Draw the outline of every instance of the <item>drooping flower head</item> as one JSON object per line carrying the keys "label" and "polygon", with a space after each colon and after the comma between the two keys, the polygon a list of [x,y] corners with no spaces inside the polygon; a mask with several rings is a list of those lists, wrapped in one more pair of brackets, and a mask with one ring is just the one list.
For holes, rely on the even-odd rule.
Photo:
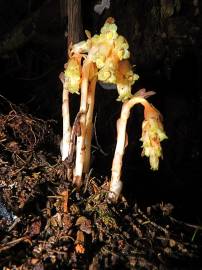
{"label": "drooping flower head", "polygon": [[117,88],[119,96],[117,99],[119,101],[124,101],[132,97],[131,91],[131,87],[135,82],[135,81],[139,79],[139,77],[137,74],[133,73],[131,66],[128,60],[123,60],[119,62],[118,67],[116,74],[116,78]]}
{"label": "drooping flower head", "polygon": [[71,57],[65,65],[64,78],[64,88],[70,92],[71,93],[75,93],[79,94],[79,92],[81,81],[81,58],[80,56],[76,57],[76,55],[75,55]]}
{"label": "drooping flower head", "polygon": [[149,103],[149,106],[145,106],[145,109],[144,114],[145,118],[142,125],[142,136],[140,140],[143,142],[142,146],[143,150],[142,152],[142,156],[146,156],[150,158],[149,159],[150,165],[152,170],[158,170],[159,164],[159,158],[163,158],[162,152],[161,141],[168,138],[167,137],[163,128],[162,121],[162,117],[160,113],[151,105]]}

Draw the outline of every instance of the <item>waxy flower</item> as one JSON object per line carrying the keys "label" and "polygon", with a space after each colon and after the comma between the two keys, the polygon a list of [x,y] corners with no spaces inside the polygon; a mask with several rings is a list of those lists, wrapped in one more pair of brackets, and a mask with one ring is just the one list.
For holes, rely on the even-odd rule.
{"label": "waxy flower", "polygon": [[116,75],[117,74],[118,58],[117,59],[116,55],[112,55],[112,56],[108,58],[103,67],[99,70],[98,75],[98,80],[105,83],[116,84],[117,80]]}
{"label": "waxy flower", "polygon": [[76,57],[76,55],[74,56],[68,60],[69,61],[65,64],[64,79],[64,88],[68,90],[71,93],[75,93],[79,94],[79,92],[81,81],[81,58],[80,56]]}
{"label": "waxy flower", "polygon": [[142,127],[142,136],[140,140],[143,142],[142,146],[143,150],[142,152],[142,156],[146,156],[149,157],[150,165],[152,170],[158,170],[159,164],[159,158],[162,158],[162,148],[160,142],[167,138],[167,137],[164,131],[163,126],[160,119],[160,115],[158,113],[157,116],[147,117],[146,118],[143,122]]}
{"label": "waxy flower", "polygon": [[88,53],[88,52],[90,48],[90,43],[89,39],[86,41],[81,41],[73,45],[70,45],[69,51],[69,55],[70,57],[75,54],[81,54]]}
{"label": "waxy flower", "polygon": [[131,91],[131,87],[135,82],[135,81],[139,79],[139,77],[137,74],[133,73],[132,68],[128,60],[124,60],[119,62],[117,71],[116,76],[117,82],[117,88],[119,96],[117,99],[119,101],[124,101],[132,97]]}
{"label": "waxy flower", "polygon": [[[134,73],[132,67],[127,59],[129,59],[130,55],[129,49],[129,45],[126,39],[121,35],[117,34],[117,26],[114,22],[114,19],[110,17],[107,20],[104,25],[101,29],[99,35],[97,34],[91,37],[91,33],[89,31],[85,31],[88,39],[86,41],[82,41],[70,47],[70,58],[74,58],[74,57],[79,55],[83,57],[88,59],[89,62],[95,63],[98,70],[97,76],[99,81],[105,84],[114,84],[117,88],[117,90],[119,95],[117,100],[123,102],[128,99],[132,96],[131,91],[131,87],[139,77],[138,75]],[[80,85],[80,75],[78,71],[80,63],[77,61],[75,69],[71,69],[69,66],[65,73],[68,77],[67,84],[70,88],[70,92],[74,93],[78,93],[78,89]]]}
{"label": "waxy flower", "polygon": [[[100,38],[99,43],[102,39],[102,43],[100,43],[100,49],[94,55],[95,59],[94,60],[98,69],[98,80],[104,83],[116,85],[118,92],[119,96],[118,96],[117,100],[122,102],[128,99],[132,96],[131,91],[131,87],[139,77],[137,74],[133,73],[132,67],[127,59],[130,57],[129,47],[128,43],[124,37],[116,33],[118,27],[114,23],[114,21],[109,21],[105,23],[105,24],[101,30]],[[105,45],[107,45],[107,48],[110,48],[110,50],[104,50]]]}
{"label": "waxy flower", "polygon": [[112,17],[109,17],[106,21],[103,27],[102,26],[100,33],[101,31],[100,37],[104,39],[105,38],[111,40],[115,40],[118,36],[116,23],[115,25],[114,20]]}
{"label": "waxy flower", "polygon": [[123,36],[119,35],[115,41],[114,42],[114,49],[116,53],[120,60],[127,59],[129,59],[130,55],[130,53],[128,49],[129,49],[129,45],[127,41]]}

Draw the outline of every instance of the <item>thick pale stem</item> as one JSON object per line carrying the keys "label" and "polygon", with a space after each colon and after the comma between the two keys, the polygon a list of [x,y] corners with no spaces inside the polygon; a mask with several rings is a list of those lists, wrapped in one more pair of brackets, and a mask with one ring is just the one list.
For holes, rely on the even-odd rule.
{"label": "thick pale stem", "polygon": [[126,129],[127,123],[130,113],[131,108],[136,104],[141,103],[143,106],[148,105],[150,106],[148,102],[143,98],[138,97],[134,97],[128,101],[124,102],[123,106],[122,107],[121,115],[117,122],[117,142],[114,157],[112,164],[112,172],[110,186],[109,195],[109,199],[116,202],[121,193],[122,187],[121,177],[122,161],[126,144]]}
{"label": "thick pale stem", "polygon": [[92,124],[93,118],[94,105],[95,95],[95,91],[97,79],[97,76],[95,76],[91,81],[89,86],[88,95],[88,109],[86,119],[86,129],[85,148],[85,155],[83,172],[87,174],[88,173],[89,173],[90,166],[91,152],[91,146],[92,134],[93,122]]}
{"label": "thick pale stem", "polygon": [[70,141],[71,133],[70,119],[69,110],[69,91],[63,87],[63,102],[62,106],[63,124],[63,139],[61,143],[62,155],[62,159],[63,161],[68,157]]}
{"label": "thick pale stem", "polygon": [[76,159],[74,173],[73,183],[74,183],[79,187],[80,187],[82,183],[81,182],[82,178],[83,168],[85,156],[85,144],[86,124],[86,118],[87,104],[88,88],[89,68],[90,64],[88,62],[86,63],[84,62],[82,69],[82,77],[81,90],[81,94],[80,111],[82,114],[80,118],[80,126],[81,132],[80,136],[77,137],[76,154]]}

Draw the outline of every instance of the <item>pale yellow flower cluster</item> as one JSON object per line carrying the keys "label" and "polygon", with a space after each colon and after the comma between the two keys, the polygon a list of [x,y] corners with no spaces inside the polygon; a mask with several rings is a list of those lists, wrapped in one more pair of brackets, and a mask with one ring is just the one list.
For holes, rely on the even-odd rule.
{"label": "pale yellow flower cluster", "polygon": [[[80,42],[72,46],[70,56],[80,55],[85,55],[85,59],[95,64],[98,70],[97,77],[98,75],[98,80],[104,83],[117,85],[117,88],[119,96],[117,100],[124,101],[131,97],[131,87],[134,83],[139,77],[137,74],[133,73],[132,68],[127,59],[130,57],[129,46],[127,40],[122,36],[117,34],[117,26],[112,18],[108,18],[108,19],[102,28],[99,35],[94,35],[92,38],[88,31],[86,31],[88,39],[85,41]],[[68,87],[70,92],[78,92],[79,78],[79,70],[78,65],[76,62],[77,67],[74,69],[69,65],[67,64],[65,72],[65,76],[69,82]],[[75,79],[75,83],[72,81]]]}
{"label": "pale yellow flower cluster", "polygon": [[71,57],[65,66],[64,79],[65,77],[64,84],[64,88],[70,92],[73,93],[79,94],[80,85],[81,81],[81,65],[80,60],[74,57]]}
{"label": "pale yellow flower cluster", "polygon": [[152,118],[152,117],[145,120],[143,121],[142,128],[142,136],[140,140],[143,142],[142,149],[143,147],[142,155],[145,156],[149,157],[150,165],[152,170],[158,170],[159,164],[159,158],[162,157],[162,150],[160,142],[167,138],[167,137],[163,129],[163,127],[159,119],[157,118]]}

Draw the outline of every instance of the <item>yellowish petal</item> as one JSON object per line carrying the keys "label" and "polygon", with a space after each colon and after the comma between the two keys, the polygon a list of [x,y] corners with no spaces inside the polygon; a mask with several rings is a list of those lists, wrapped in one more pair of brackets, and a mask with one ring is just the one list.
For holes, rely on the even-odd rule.
{"label": "yellowish petal", "polygon": [[[142,146],[143,150],[142,152],[142,156],[146,156],[149,157],[150,165],[152,170],[158,170],[159,164],[159,158],[162,157],[162,148],[160,142],[167,138],[167,137],[163,129],[163,126],[159,119],[159,114],[157,110],[156,111],[156,118],[152,117],[147,119],[143,121],[142,128],[142,136],[140,140],[143,142]],[[154,114],[151,115],[154,116]]]}
{"label": "yellowish petal", "polygon": [[74,56],[72,59],[71,57],[65,66],[64,77],[65,79],[64,86],[68,91],[72,93],[76,93],[78,94],[79,92],[81,80],[81,68],[80,59],[76,59]]}

